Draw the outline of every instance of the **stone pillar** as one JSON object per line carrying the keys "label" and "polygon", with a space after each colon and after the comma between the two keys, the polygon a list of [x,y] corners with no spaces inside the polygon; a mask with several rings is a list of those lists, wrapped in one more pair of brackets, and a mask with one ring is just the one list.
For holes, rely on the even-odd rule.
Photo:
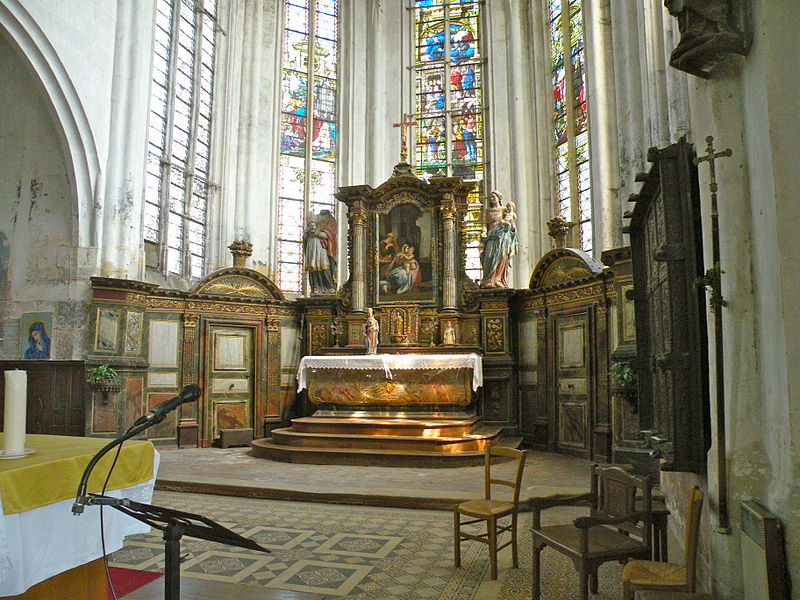
{"label": "stone pillar", "polygon": [[152,31],[153,5],[152,1],[120,0],[117,4],[118,19],[114,51],[114,75],[112,83],[108,137],[108,154],[103,175],[99,177],[96,204],[102,208],[98,219],[101,233],[100,262],[100,273],[104,276],[123,278],[141,278],[144,272],[144,261],[140,258],[141,235],[140,216],[142,212],[144,173],[141,162],[147,151],[147,103],[141,100],[148,97],[151,80],[151,37],[142,41],[142,32]]}
{"label": "stone pillar", "polygon": [[366,306],[366,294],[365,265],[366,251],[365,230],[367,215],[361,202],[355,202],[348,212],[352,234],[352,271],[351,275],[352,289],[352,300],[351,313],[363,313]]}
{"label": "stone pillar", "polygon": [[457,267],[456,260],[456,248],[457,242],[455,221],[458,215],[458,211],[455,204],[453,194],[448,192],[443,196],[446,204],[440,207],[443,222],[444,240],[443,285],[442,312],[455,312],[457,295],[456,274]]}

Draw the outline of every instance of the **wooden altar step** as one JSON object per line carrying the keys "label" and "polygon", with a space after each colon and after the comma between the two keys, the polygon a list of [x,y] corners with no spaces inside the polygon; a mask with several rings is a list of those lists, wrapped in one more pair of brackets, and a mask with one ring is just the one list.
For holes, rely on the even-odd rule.
{"label": "wooden altar step", "polygon": [[336,464],[417,467],[444,467],[482,464],[484,447],[501,443],[502,428],[483,426],[481,418],[474,416],[442,418],[358,417],[314,416],[292,420],[292,427],[272,430],[272,437],[251,442],[251,455],[285,462],[319,464]]}

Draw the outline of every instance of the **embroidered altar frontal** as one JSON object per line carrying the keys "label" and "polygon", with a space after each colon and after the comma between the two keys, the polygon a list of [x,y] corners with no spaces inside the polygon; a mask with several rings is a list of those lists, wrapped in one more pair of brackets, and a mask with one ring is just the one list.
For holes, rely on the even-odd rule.
{"label": "embroidered altar frontal", "polygon": [[471,404],[473,390],[481,385],[481,358],[475,354],[462,356],[442,355],[421,356],[399,355],[337,357],[305,357],[298,372],[299,388],[306,388],[310,402],[321,410],[359,410],[383,412],[414,411],[441,411],[463,410]]}

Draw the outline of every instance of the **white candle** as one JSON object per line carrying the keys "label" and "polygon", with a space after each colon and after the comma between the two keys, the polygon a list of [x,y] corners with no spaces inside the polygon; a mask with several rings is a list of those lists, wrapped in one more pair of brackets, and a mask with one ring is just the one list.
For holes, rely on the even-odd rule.
{"label": "white candle", "polygon": [[4,420],[4,445],[3,449],[6,456],[24,453],[25,445],[26,420],[27,376],[26,371],[17,369],[5,371]]}

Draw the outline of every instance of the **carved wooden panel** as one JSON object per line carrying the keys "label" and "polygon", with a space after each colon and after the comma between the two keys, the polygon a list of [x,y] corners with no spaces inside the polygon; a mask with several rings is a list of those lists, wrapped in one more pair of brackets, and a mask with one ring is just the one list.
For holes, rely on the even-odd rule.
{"label": "carved wooden panel", "polygon": [[639,382],[639,419],[660,459],[662,469],[701,472],[705,469],[705,455],[710,443],[706,325],[703,290],[693,282],[702,272],[702,246],[697,172],[692,160],[695,152],[684,139],[661,150],[651,149],[647,158],[653,164],[640,193],[630,199],[636,203],[629,228],[632,253]]}
{"label": "carved wooden panel", "polygon": [[[86,384],[86,373],[83,361],[0,361],[0,370],[21,369],[27,371],[27,433],[83,436],[86,432],[86,400],[89,396]],[[4,386],[0,386],[0,409],[3,404]]]}

